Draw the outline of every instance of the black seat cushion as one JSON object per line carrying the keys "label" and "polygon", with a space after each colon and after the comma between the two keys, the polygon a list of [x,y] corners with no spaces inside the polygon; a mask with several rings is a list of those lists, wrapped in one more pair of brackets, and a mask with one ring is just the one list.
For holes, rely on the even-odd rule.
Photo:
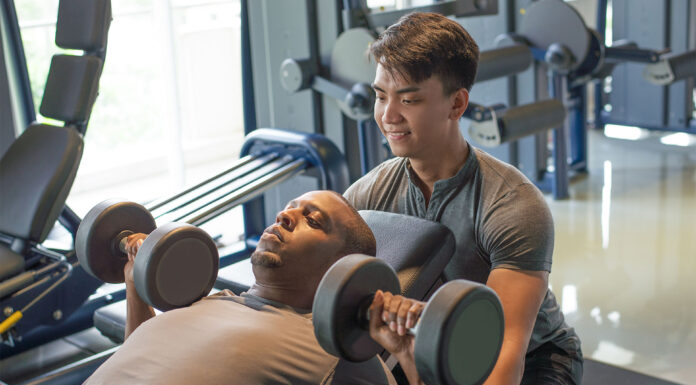
{"label": "black seat cushion", "polygon": [[0,281],[12,276],[22,271],[23,271],[25,263],[24,257],[14,252],[4,245],[0,244]]}
{"label": "black seat cushion", "polygon": [[415,217],[399,214],[369,210],[361,210],[360,213],[374,233],[377,243],[377,257],[386,261],[394,268],[399,277],[403,295],[420,300],[425,299],[437,283],[444,268],[450,260],[455,248],[455,239],[450,230],[442,224]]}
{"label": "black seat cushion", "polygon": [[111,12],[111,4],[110,0],[62,0],[59,4],[57,24],[56,27],[56,45],[63,48],[70,49],[77,49],[87,51],[97,51],[105,48],[107,41],[107,35],[112,17]]}
{"label": "black seat cushion", "polygon": [[46,84],[45,89],[40,107],[40,111],[43,116],[67,122],[83,122],[87,121],[97,96],[99,81],[103,65],[102,59],[94,56],[55,55],[52,59]]}
{"label": "black seat cushion", "polygon": [[58,127],[39,124],[33,124],[21,135],[13,143],[0,161],[0,225],[0,232],[35,242],[43,242],[64,206],[69,191],[72,186],[83,151],[83,140],[76,130],[70,127]]}

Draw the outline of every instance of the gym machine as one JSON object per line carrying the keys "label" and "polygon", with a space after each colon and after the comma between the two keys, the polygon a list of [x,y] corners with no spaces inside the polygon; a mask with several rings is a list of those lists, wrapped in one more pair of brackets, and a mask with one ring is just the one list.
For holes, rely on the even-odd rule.
{"label": "gym machine", "polygon": [[[607,0],[599,0],[597,6],[597,27],[600,37],[611,34],[614,41],[608,51],[614,50],[618,47],[628,47],[622,53],[631,55],[630,64],[619,66],[614,70],[611,77],[596,81],[594,97],[595,126],[602,129],[605,124],[636,126],[652,130],[696,133],[696,117],[694,113],[694,93],[696,69],[696,4],[693,0],[676,2],[640,0],[635,1],[615,0],[611,2],[611,30],[607,30],[609,17]],[[651,47],[651,50],[635,50],[638,45]]]}
{"label": "gym machine", "polygon": [[[34,122],[12,143],[0,161],[0,281],[0,339],[4,344],[0,346],[0,355],[4,357],[29,347],[44,343],[55,325],[61,324],[83,304],[100,284],[89,276],[77,265],[73,251],[48,249],[42,245],[65,206],[65,202],[75,177],[83,152],[83,139],[97,92],[105,57],[107,37],[111,19],[111,4],[109,0],[80,1],[74,0],[61,0],[59,4],[55,41],[59,47],[83,52],[80,54],[58,54],[53,56],[39,111],[43,116],[65,123],[61,126]],[[31,118],[36,117],[31,103]],[[8,5],[10,12],[14,17],[14,8]]]}

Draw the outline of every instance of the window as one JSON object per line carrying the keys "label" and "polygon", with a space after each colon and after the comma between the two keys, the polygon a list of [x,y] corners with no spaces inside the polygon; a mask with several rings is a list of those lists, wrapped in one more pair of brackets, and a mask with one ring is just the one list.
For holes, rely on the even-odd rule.
{"label": "window", "polygon": [[[172,193],[229,167],[238,157],[244,134],[242,109],[240,0],[112,0],[113,19],[109,35],[105,65],[100,84],[100,91],[85,137],[84,155],[67,204],[81,216],[99,201],[116,197],[141,202],[146,202]],[[16,4],[35,104],[39,108],[52,54],[60,52],[54,41],[58,0],[22,0]],[[241,210],[237,210],[236,221],[241,230]]]}

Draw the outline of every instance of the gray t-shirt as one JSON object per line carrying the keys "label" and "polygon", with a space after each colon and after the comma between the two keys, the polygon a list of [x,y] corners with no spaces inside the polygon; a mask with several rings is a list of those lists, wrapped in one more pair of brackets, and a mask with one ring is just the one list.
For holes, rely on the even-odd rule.
{"label": "gray t-shirt", "polygon": [[329,355],[319,346],[313,331],[311,313],[245,293],[238,297],[229,291],[223,291],[198,301],[189,307],[163,313],[143,323],[129,337],[118,351],[111,357],[87,380],[86,384],[284,384],[396,384],[390,372],[378,357],[363,363],[351,363]]}
{"label": "gray t-shirt", "polygon": [[[412,170],[407,158],[395,158],[385,161],[353,184],[343,195],[359,210],[368,209],[406,214],[442,223],[453,231],[456,241],[456,248],[453,258],[445,268],[444,277],[448,280],[461,278],[482,283],[486,282],[492,269],[501,268],[537,271],[542,270],[551,271],[554,236],[553,220],[547,205],[538,189],[517,169],[496,159],[480,150],[469,146],[469,156],[459,172],[449,179],[436,181],[428,207],[422,193],[411,179]],[[580,342],[573,329],[567,326],[553,293],[548,289],[538,314],[529,346],[528,353],[549,340],[570,354],[580,353]]]}

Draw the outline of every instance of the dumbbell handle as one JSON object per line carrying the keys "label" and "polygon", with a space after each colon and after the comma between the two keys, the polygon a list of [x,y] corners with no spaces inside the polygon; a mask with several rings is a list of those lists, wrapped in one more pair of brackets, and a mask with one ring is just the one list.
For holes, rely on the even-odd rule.
{"label": "dumbbell handle", "polygon": [[115,237],[113,243],[113,247],[117,249],[119,251],[127,255],[127,251],[126,247],[128,242],[128,237],[131,235],[136,234],[132,231],[128,230],[123,230]]}

